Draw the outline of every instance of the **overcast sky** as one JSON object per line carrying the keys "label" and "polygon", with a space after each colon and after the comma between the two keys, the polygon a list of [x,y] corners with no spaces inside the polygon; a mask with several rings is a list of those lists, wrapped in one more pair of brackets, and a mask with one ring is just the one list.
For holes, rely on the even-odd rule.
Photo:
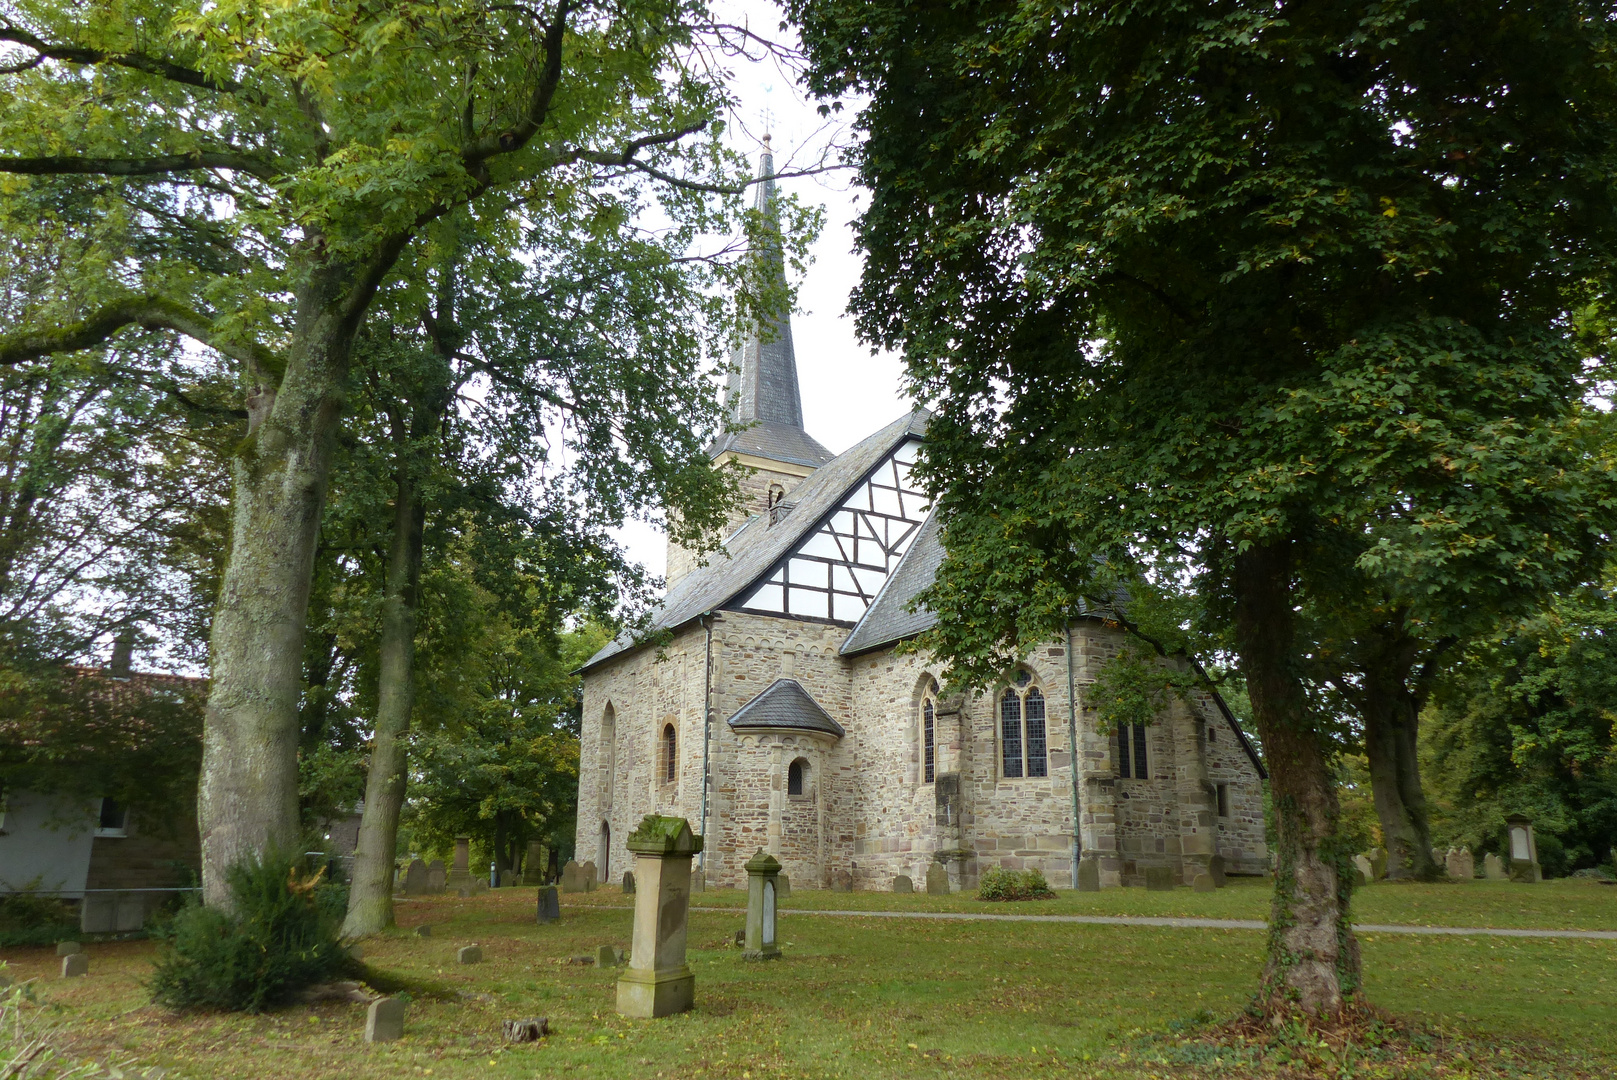
{"label": "overcast sky", "polygon": [[[801,388],[805,429],[831,451],[839,453],[904,413],[909,407],[900,392],[900,363],[895,355],[876,355],[858,343],[846,307],[850,291],[860,276],[861,261],[853,252],[852,221],[859,211],[859,193],[844,170],[784,181],[782,185],[806,203],[826,207],[826,226],[811,253],[813,260],[799,284],[799,311],[793,315],[793,336]],[[743,102],[732,126],[736,146],[756,162],[766,117],[779,172],[818,160],[827,141],[833,136],[801,87],[775,62],[750,63],[734,61],[736,92]],[[731,22],[746,20],[752,31],[796,45],[795,35],[783,35],[777,28],[782,19],[778,7],[764,0],[740,0],[717,6]],[[618,534],[632,556],[660,576],[665,571],[665,536],[650,525],[635,523]]]}

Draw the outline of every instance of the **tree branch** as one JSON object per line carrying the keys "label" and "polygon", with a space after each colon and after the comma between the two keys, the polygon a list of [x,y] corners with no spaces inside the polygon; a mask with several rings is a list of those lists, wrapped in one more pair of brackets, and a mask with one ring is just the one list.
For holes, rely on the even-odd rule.
{"label": "tree branch", "polygon": [[271,350],[252,344],[244,345],[229,341],[216,333],[211,320],[186,306],[162,297],[148,295],[128,297],[111,303],[79,322],[47,331],[20,331],[0,336],[0,366],[10,366],[56,354],[90,348],[103,344],[124,328],[133,325],[149,330],[166,329],[183,334],[228,356],[267,372],[284,371],[284,364]]}
{"label": "tree branch", "polygon": [[567,17],[573,9],[572,0],[560,0],[554,18],[544,31],[544,63],[526,112],[513,129],[487,136],[470,144],[463,153],[463,160],[473,176],[484,176],[483,163],[496,155],[515,151],[526,145],[540,129],[548,116],[549,109],[562,75],[563,48]]}
{"label": "tree branch", "polygon": [[0,172],[33,175],[108,175],[127,176],[150,175],[197,170],[221,169],[246,173],[268,181],[279,178],[283,172],[268,162],[241,152],[196,151],[191,153],[129,159],[64,156],[29,157],[0,157]]}
{"label": "tree branch", "polygon": [[174,82],[219,93],[236,93],[243,89],[241,84],[231,80],[216,80],[196,70],[159,58],[137,53],[113,54],[90,48],[48,43],[10,23],[0,26],[0,41],[8,41],[25,46],[38,54],[35,60],[19,67],[0,70],[11,73],[36,66],[43,59],[53,59],[68,63],[90,65],[109,64],[141,71]]}

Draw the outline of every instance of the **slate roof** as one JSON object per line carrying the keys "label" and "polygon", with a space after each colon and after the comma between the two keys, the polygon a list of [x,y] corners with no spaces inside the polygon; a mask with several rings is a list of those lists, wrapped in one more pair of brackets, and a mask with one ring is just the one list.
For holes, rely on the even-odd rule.
{"label": "slate roof", "polygon": [[711,459],[727,451],[754,455],[774,460],[817,468],[831,461],[834,455],[800,428],[773,422],[758,422],[744,431],[720,435],[706,450]]}
{"label": "slate roof", "polygon": [[[646,634],[679,627],[743,597],[780,560],[841,505],[849,490],[907,438],[923,436],[930,412],[919,407],[863,440],[804,479],[791,495],[796,504],[791,514],[771,527],[763,516],[754,516],[726,542],[725,547],[708,556],[708,565],[696,568],[673,585],[663,603],[655,610]],[[634,648],[638,641],[624,634],[601,650],[580,669],[586,671],[614,656]]]}
{"label": "slate roof", "polygon": [[937,621],[936,615],[925,607],[913,612],[908,610],[908,603],[934,581],[944,555],[936,511],[929,514],[911,545],[840,649],[842,655],[851,655],[917,635],[932,627]]}
{"label": "slate roof", "polygon": [[729,718],[727,722],[731,728],[766,728],[816,731],[842,738],[846,732],[799,682],[789,678],[781,678],[772,683]]}

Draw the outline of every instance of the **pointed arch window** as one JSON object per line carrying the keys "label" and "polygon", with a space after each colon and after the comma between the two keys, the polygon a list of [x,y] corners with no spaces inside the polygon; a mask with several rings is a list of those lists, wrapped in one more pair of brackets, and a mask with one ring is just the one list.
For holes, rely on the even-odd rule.
{"label": "pointed arch window", "polygon": [[1014,685],[1006,687],[1000,695],[999,706],[1002,778],[1039,778],[1048,776],[1048,757],[1045,696],[1027,671],[1017,673]]}
{"label": "pointed arch window", "polygon": [[923,783],[934,783],[936,775],[936,708],[933,692],[930,688],[923,697],[922,714]]}
{"label": "pointed arch window", "polygon": [[677,773],[677,735],[673,723],[667,723],[664,728],[662,734],[663,782],[668,783],[674,783]]}

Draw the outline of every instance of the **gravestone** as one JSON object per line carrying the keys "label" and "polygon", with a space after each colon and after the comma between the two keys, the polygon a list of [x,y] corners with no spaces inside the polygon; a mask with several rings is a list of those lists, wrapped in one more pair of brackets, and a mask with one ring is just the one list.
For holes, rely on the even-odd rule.
{"label": "gravestone", "polygon": [[539,887],[537,894],[537,920],[540,925],[558,922],[560,918],[558,888],[554,884]]}
{"label": "gravestone", "polygon": [[356,942],[348,946],[346,951],[351,960],[359,961],[364,958],[364,950],[361,944]]}
{"label": "gravestone", "polygon": [[1146,890],[1151,891],[1172,891],[1175,886],[1175,874],[1172,868],[1163,866],[1154,866],[1145,868]]}
{"label": "gravestone", "polygon": [[691,879],[691,891],[696,892],[706,892],[706,885],[705,868],[699,866],[692,870]]}
{"label": "gravestone", "polygon": [[1214,854],[1209,859],[1207,872],[1212,879],[1216,888],[1224,888],[1227,884],[1227,878],[1225,868],[1225,858],[1219,854]]}
{"label": "gravestone", "polygon": [[63,978],[69,978],[87,975],[89,968],[89,959],[87,955],[81,952],[62,957],[61,973]]}
{"label": "gravestone", "polygon": [[399,998],[385,997],[374,1001],[368,1006],[364,1036],[364,1042],[373,1043],[393,1041],[402,1038],[405,1015],[405,1002]]}
{"label": "gravestone", "polygon": [[938,861],[934,861],[928,865],[926,873],[926,886],[928,895],[939,896],[948,895],[950,886],[948,871],[944,864]]}
{"label": "gravestone", "polygon": [[427,867],[427,892],[436,895],[442,894],[446,891],[447,883],[447,872],[441,859],[435,859]]}
{"label": "gravestone", "polygon": [[789,897],[790,893],[790,886],[788,877],[784,872],[777,876],[776,882],[777,886],[777,900],[783,900]]}
{"label": "gravestone", "polygon": [[1077,887],[1079,892],[1099,892],[1101,888],[1100,877],[1100,863],[1098,858],[1092,857],[1080,858]]}
{"label": "gravestone", "polygon": [[590,861],[583,864],[580,868],[580,878],[585,892],[594,891],[598,884],[598,871],[594,862]]}
{"label": "gravestone", "polygon": [[549,1034],[548,1017],[537,1017],[502,1021],[502,1033],[506,1042],[517,1043],[536,1042]]}
{"label": "gravestone", "polygon": [[1376,847],[1366,854],[1371,865],[1372,871],[1371,877],[1372,881],[1378,881],[1386,878],[1388,870],[1388,854],[1384,848]]}
{"label": "gravestone", "polygon": [[912,879],[906,875],[896,875],[893,880],[892,885],[892,892],[899,894],[912,894],[914,891],[914,885]]}
{"label": "gravestone", "polygon": [[1489,853],[1484,856],[1484,877],[1489,880],[1508,880],[1508,875],[1503,861],[1498,854]]}
{"label": "gravestone", "polygon": [[830,880],[830,888],[832,892],[843,893],[851,892],[853,888],[853,879],[851,873],[844,869],[837,869],[832,872]]}
{"label": "gravestone", "polygon": [[518,883],[518,876],[510,870],[502,870],[500,873],[500,886],[503,888],[515,887]]}
{"label": "gravestone", "polygon": [[404,888],[405,895],[410,896],[425,895],[428,890],[428,869],[426,863],[418,858],[411,861],[405,873]]}
{"label": "gravestone", "polygon": [[1509,847],[1509,879],[1518,882],[1535,883],[1543,880],[1541,866],[1537,858],[1536,834],[1530,819],[1524,815],[1516,814],[1507,817],[1507,836]]}
{"label": "gravestone", "polygon": [[461,947],[457,952],[457,962],[461,964],[476,964],[482,962],[482,955],[480,947],[476,945]]}
{"label": "gravestone", "polygon": [[1195,874],[1192,885],[1193,891],[1199,893],[1210,893],[1215,892],[1217,887],[1214,883],[1211,875],[1204,873]]}
{"label": "gravestone", "polygon": [[614,966],[618,963],[617,952],[612,946],[606,945],[598,946],[596,961],[598,967],[607,967]]}
{"label": "gravestone", "polygon": [[446,888],[454,888],[458,893],[463,889],[470,891],[473,883],[469,868],[469,837],[457,837],[450,867],[446,882]]}
{"label": "gravestone", "polygon": [[1373,867],[1369,859],[1363,854],[1358,854],[1353,857],[1353,863],[1356,869],[1358,884],[1363,885],[1370,883],[1373,879]]}
{"label": "gravestone", "polygon": [[635,883],[634,876],[632,871],[625,871],[622,881],[622,893],[625,895],[632,895],[635,891]]}
{"label": "gravestone", "polygon": [[664,1017],[689,1010],[694,1002],[694,977],[685,959],[692,857],[703,849],[703,838],[694,834],[684,818],[647,815],[627,839],[626,846],[635,859],[634,869],[637,885],[630,964],[617,983],[617,1011],[622,1015],[641,1018]]}
{"label": "gravestone", "polygon": [[80,912],[80,930],[86,933],[110,933],[116,930],[117,899],[115,894],[105,893],[87,893],[82,902]]}
{"label": "gravestone", "polygon": [[80,953],[83,951],[82,946],[78,941],[60,941],[56,947],[56,953],[58,957],[63,957]]}
{"label": "gravestone", "polygon": [[780,862],[760,848],[744,866],[748,876],[748,905],[743,941],[744,945],[743,960],[764,961],[778,959],[781,953],[776,941],[777,904],[776,879],[780,869]]}
{"label": "gravestone", "polygon": [[564,865],[561,876],[561,891],[565,893],[577,893],[585,891],[580,865],[575,860],[570,860]]}
{"label": "gravestone", "polygon": [[429,924],[422,924],[416,928],[415,932],[417,937],[424,938],[430,938],[432,935],[432,926]]}
{"label": "gravestone", "polygon": [[545,859],[545,849],[542,841],[536,839],[528,841],[523,863],[523,883],[535,885],[543,883]]}
{"label": "gravestone", "polygon": [[1464,881],[1471,881],[1475,875],[1474,858],[1468,847],[1462,847],[1456,851],[1452,849],[1446,858],[1446,867],[1447,875],[1452,879]]}

